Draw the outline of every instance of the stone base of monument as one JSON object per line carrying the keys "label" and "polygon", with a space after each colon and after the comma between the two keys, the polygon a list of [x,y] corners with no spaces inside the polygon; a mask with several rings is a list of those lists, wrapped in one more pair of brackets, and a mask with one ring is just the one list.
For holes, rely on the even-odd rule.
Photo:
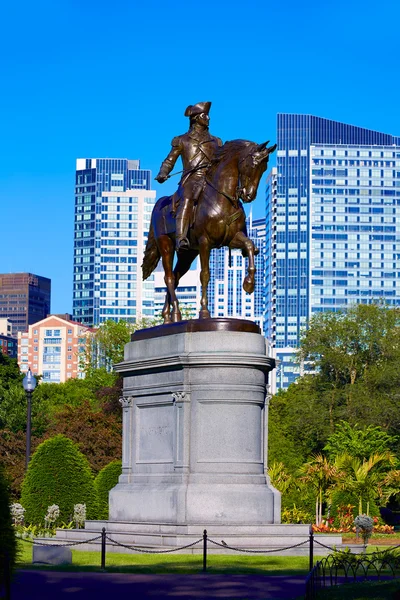
{"label": "stone base of monument", "polygon": [[125,361],[115,367],[123,377],[123,447],[122,474],[116,487],[111,490],[109,500],[110,521],[150,524],[165,523],[186,526],[199,524],[256,526],[280,522],[280,496],[264,473],[264,451],[267,444],[267,420],[266,385],[268,373],[274,366],[274,360],[266,356],[265,339],[253,322],[235,319],[207,319],[166,325],[136,332],[125,348]]}

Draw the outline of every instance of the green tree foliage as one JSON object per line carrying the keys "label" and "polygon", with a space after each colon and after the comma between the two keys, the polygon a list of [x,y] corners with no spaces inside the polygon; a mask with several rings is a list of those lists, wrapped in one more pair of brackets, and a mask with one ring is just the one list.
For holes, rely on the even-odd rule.
{"label": "green tree foliage", "polygon": [[13,527],[10,509],[10,497],[8,483],[3,466],[0,464],[0,581],[4,581],[7,575],[6,570],[8,567],[11,572],[14,568],[17,554],[17,543]]}
{"label": "green tree foliage", "polygon": [[94,519],[97,515],[97,497],[95,489],[93,476],[87,460],[73,441],[60,434],[40,444],[30,461],[27,473],[22,486],[21,503],[26,510],[25,518],[28,523],[43,523],[48,506],[56,503],[60,509],[60,521],[69,521],[72,514],[74,505],[78,503],[85,503],[87,510],[87,518]]}
{"label": "green tree foliage", "polygon": [[75,442],[88,461],[94,473],[98,473],[103,467],[113,460],[121,458],[122,442],[121,410],[118,414],[99,409],[93,409],[87,401],[78,406],[71,406],[67,405],[61,410],[55,416],[46,433],[46,437],[52,437],[58,434],[62,434]]}
{"label": "green tree foliage", "polygon": [[[390,438],[390,450],[400,455],[399,438],[395,437],[400,428],[400,311],[381,304],[355,305],[346,312],[328,313],[319,313],[312,318],[308,329],[302,336],[299,359],[315,369],[315,373],[303,376],[286,390],[273,397],[270,404],[270,427],[269,454],[272,460],[282,461],[293,469],[297,458],[304,463],[310,455],[321,452],[334,432],[336,424],[343,420],[354,428],[358,422],[360,430],[379,426]],[[280,451],[280,440],[283,440],[283,455]]]}
{"label": "green tree foliage", "polygon": [[6,389],[15,384],[19,384],[22,388],[22,381],[23,377],[20,372],[18,364],[17,359],[12,358],[0,352],[0,384],[1,388]]}
{"label": "green tree foliage", "polygon": [[[400,354],[400,310],[396,308],[390,308],[383,304],[358,304],[351,307],[346,311],[318,313],[313,316],[308,329],[303,333],[299,355],[302,360],[312,362],[314,367],[318,369],[320,377],[335,387],[352,384],[361,378],[365,377],[369,370],[377,368],[385,369],[399,362]],[[400,384],[400,373],[397,368],[396,382]]]}
{"label": "green tree foliage", "polygon": [[367,516],[369,514],[370,504],[378,496],[385,478],[386,474],[395,463],[395,458],[393,454],[389,452],[375,454],[366,459],[361,460],[345,453],[336,458],[335,464],[338,469],[337,481],[335,483],[335,488],[353,494],[357,497],[359,514],[363,514],[365,508]]}
{"label": "green tree foliage", "polygon": [[[0,429],[7,429],[13,432],[25,431],[27,420],[27,401],[26,394],[21,383],[17,384],[11,384],[8,389],[0,388]],[[37,436],[42,435],[47,428],[49,415],[47,405],[41,401],[40,393],[38,388],[32,393],[32,412],[31,421],[32,433]]]}
{"label": "green tree foliage", "polygon": [[121,475],[122,469],[122,464],[121,460],[115,460],[104,467],[98,474],[95,479],[95,487],[97,492],[99,505],[98,516],[99,519],[108,519],[109,503],[108,501],[109,491],[117,485],[119,476]]}
{"label": "green tree foliage", "polygon": [[86,374],[90,375],[93,369],[100,365],[104,360],[107,372],[116,364],[124,360],[124,347],[130,341],[132,333],[139,329],[152,327],[161,323],[158,319],[152,319],[144,318],[136,322],[132,322],[125,320],[114,321],[110,319],[101,324],[98,329],[93,332],[92,336],[88,336],[86,345],[84,351],[80,357],[81,362],[85,367]]}
{"label": "green tree foliage", "polygon": [[335,431],[328,439],[324,449],[329,458],[333,460],[340,454],[346,453],[358,459],[368,459],[371,455],[388,451],[395,446],[398,438],[388,434],[379,426],[370,425],[362,430],[358,424],[352,425],[345,421],[341,421],[335,425]]}

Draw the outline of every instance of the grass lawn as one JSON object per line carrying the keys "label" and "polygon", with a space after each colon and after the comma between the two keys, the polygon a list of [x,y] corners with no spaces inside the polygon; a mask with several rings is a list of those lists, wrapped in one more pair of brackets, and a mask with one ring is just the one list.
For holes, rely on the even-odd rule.
{"label": "grass lawn", "polygon": [[[307,575],[309,566],[308,557],[271,556],[249,555],[207,555],[207,572],[217,574],[292,575]],[[157,555],[149,554],[120,554],[108,552],[106,556],[106,569],[110,572],[124,572],[148,574],[165,573],[193,574],[202,572],[202,555],[178,554],[173,553]],[[100,552],[82,551],[72,549],[72,565],[54,567],[39,565],[32,565],[32,545],[25,542],[19,541],[20,552],[16,568],[23,568],[48,569],[74,571],[100,571],[101,557]]]}
{"label": "grass lawn", "polygon": [[318,596],[318,600],[394,600],[400,597],[400,580],[391,580],[393,581],[381,582],[370,582],[343,585],[330,588],[323,588]]}

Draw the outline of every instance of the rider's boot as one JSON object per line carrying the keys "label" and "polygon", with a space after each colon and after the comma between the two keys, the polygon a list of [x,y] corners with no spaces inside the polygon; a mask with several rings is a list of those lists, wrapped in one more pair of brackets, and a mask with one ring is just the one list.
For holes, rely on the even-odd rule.
{"label": "rider's boot", "polygon": [[189,225],[190,215],[190,205],[189,201],[186,201],[180,212],[176,217],[176,251],[187,250],[190,248],[190,244],[187,235]]}

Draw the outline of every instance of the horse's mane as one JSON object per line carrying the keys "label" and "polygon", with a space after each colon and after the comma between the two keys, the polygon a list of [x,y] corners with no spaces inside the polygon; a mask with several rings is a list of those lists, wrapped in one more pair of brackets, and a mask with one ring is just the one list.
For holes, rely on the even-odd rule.
{"label": "horse's mane", "polygon": [[247,140],[239,139],[235,139],[237,140],[228,141],[224,143],[222,147],[218,148],[212,160],[212,164],[209,168],[208,173],[214,170],[218,164],[225,160],[229,160],[240,153],[243,149],[248,148],[252,146],[256,146],[255,143]]}

